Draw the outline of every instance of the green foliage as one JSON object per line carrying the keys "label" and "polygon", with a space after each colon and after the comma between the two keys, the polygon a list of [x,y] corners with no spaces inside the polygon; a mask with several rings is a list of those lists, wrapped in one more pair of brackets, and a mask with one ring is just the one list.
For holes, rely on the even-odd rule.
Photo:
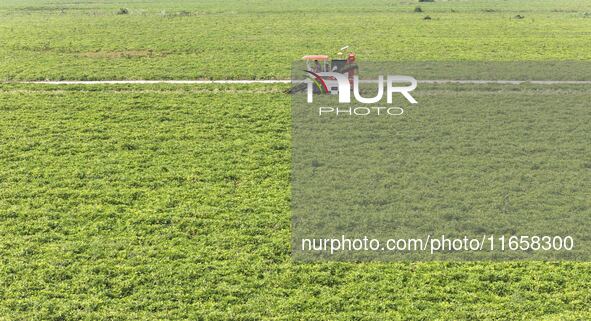
{"label": "green foliage", "polygon": [[[52,86],[0,84],[0,317],[7,320],[110,320],[133,319],[286,320],[387,319],[426,320],[499,320],[516,319],[583,320],[591,319],[591,264],[538,262],[506,263],[294,263],[290,255],[290,112],[286,86]],[[0,3],[0,80],[85,79],[284,79],[290,76],[290,62],[310,53],[330,53],[344,44],[353,45],[361,60],[589,60],[591,55],[585,36],[591,27],[591,19],[584,19],[591,8],[588,0],[558,1],[441,1],[425,4],[435,19],[426,24],[412,12],[417,2],[332,0],[224,1],[126,1],[127,16],[116,15],[121,1],[5,0]],[[499,208],[507,211],[513,200],[498,199]],[[517,13],[527,15],[527,21],[511,20]],[[585,176],[591,165],[587,163],[579,170]],[[483,9],[496,10],[485,15]]]}
{"label": "green foliage", "polygon": [[[535,0],[529,1],[514,0],[500,1],[479,0],[469,1],[439,1],[420,5],[433,19],[428,24],[412,13],[418,2],[384,0],[360,1],[299,1],[277,0],[272,5],[265,1],[141,1],[125,3],[130,14],[123,16],[113,15],[121,6],[120,2],[110,1],[73,3],[69,1],[50,2],[5,0],[0,2],[0,80],[87,79],[289,79],[290,73],[289,64],[307,54],[332,54],[343,45],[352,45],[360,60],[378,61],[405,60],[477,60],[590,60],[591,52],[588,43],[579,39],[591,29],[591,19],[583,19],[585,12],[591,12],[591,2],[578,0],[560,1]],[[528,17],[528,23],[513,18],[517,13]],[[482,14],[485,9],[496,11],[490,14]]]}
{"label": "green foliage", "polygon": [[[477,238],[487,235],[570,235],[577,240],[577,249],[570,251],[517,253],[513,252],[447,253],[439,257],[416,252],[404,253],[373,251],[342,252],[330,258],[400,260],[428,260],[439,259],[490,260],[527,259],[550,260],[568,259],[591,260],[591,242],[586,241],[588,226],[584,224],[591,215],[591,200],[587,196],[591,190],[588,172],[590,148],[587,139],[591,126],[587,101],[591,91],[590,86],[540,85],[420,85],[413,95],[419,102],[418,106],[406,106],[404,116],[396,117],[371,115],[360,117],[325,115],[318,117],[318,106],[336,107],[336,97],[327,95],[316,97],[313,106],[305,102],[305,92],[293,98],[292,111],[292,147],[295,151],[292,163],[292,213],[295,223],[292,232],[296,249],[301,248],[301,238],[347,236],[365,236],[378,239],[423,237],[430,235],[459,235]],[[509,79],[501,70],[511,67],[487,63],[494,75]],[[558,65],[542,64],[538,67],[556,75],[563,72]],[[317,259],[319,252],[298,252],[297,260]],[[367,97],[374,97],[376,92],[374,83],[363,88]],[[393,106],[404,106],[402,100],[393,102]],[[352,105],[338,104],[338,108],[344,109]],[[528,70],[528,74],[535,78],[534,70]],[[363,68],[365,76],[370,68]]]}
{"label": "green foliage", "polygon": [[545,319],[581,320],[589,318],[591,273],[589,263],[335,263],[293,264],[290,254],[289,180],[290,172],[289,96],[282,93],[286,86],[75,86],[3,85],[0,89],[0,151],[0,254],[2,258],[0,315],[10,320],[141,319],[283,320],[388,319],[428,320]]}

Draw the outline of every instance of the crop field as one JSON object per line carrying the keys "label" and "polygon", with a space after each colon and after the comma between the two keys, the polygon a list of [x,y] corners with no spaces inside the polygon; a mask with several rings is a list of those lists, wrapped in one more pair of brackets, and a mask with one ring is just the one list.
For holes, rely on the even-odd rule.
{"label": "crop field", "polygon": [[[457,61],[590,60],[591,1],[437,1],[430,3],[379,0],[363,1],[128,1],[123,5],[113,1],[29,0],[0,2],[0,157],[0,320],[262,320],[591,320],[591,264],[587,262],[295,262],[291,254],[290,174],[292,167],[290,95],[284,94],[289,85],[69,85],[23,84],[16,81],[42,80],[131,79],[289,79],[291,62],[308,53],[326,53],[350,43],[362,60]],[[581,187],[588,187],[591,165],[582,153],[562,177],[537,158],[540,174],[527,182],[541,202],[545,192],[554,193],[556,211],[577,209],[584,216],[591,210],[590,197]],[[574,124],[552,120],[548,106],[539,107],[543,122],[532,127],[543,133],[544,126],[589,136],[585,105],[578,105],[567,114],[578,121]],[[494,185],[500,194],[474,198],[480,205],[492,202],[501,210],[519,210],[519,199],[509,205],[502,195],[510,187],[519,188],[523,178],[502,173],[512,186]],[[524,137],[524,130],[504,122],[524,112],[512,108],[493,118],[488,126],[505,126],[508,134],[493,147],[498,150],[514,136]],[[580,142],[562,142],[550,133],[532,141],[532,147],[543,151],[545,138],[556,160],[564,156],[551,143],[564,143],[570,154],[589,150]],[[478,85],[479,93],[505,101],[517,94],[497,85]],[[562,186],[543,186],[549,176],[559,180],[577,196],[573,203],[558,202]],[[425,94],[445,94],[456,98],[470,86],[430,86]],[[440,115],[441,124],[451,124],[462,115],[477,117],[472,110],[457,109]],[[566,86],[535,90],[561,90],[584,98],[591,89]],[[433,206],[416,198],[418,207]],[[478,165],[465,171],[478,172]]]}
{"label": "crop field", "polygon": [[[130,86],[56,87],[41,85],[4,85],[0,93],[1,129],[0,187],[1,251],[1,314],[8,319],[114,319],[130,318],[157,319],[338,319],[516,319],[585,319],[589,317],[591,273],[588,263],[313,263],[293,263],[290,254],[289,178],[290,167],[289,128],[289,98],[280,86]],[[584,175],[589,167],[575,165],[569,175]],[[590,206],[580,198],[579,203],[560,206]],[[454,112],[445,116],[452,122]]]}
{"label": "crop field", "polygon": [[[591,3],[586,0],[437,1],[432,3],[420,3],[408,0],[335,1],[291,0],[261,1],[127,1],[123,9],[127,9],[127,14],[117,14],[123,5],[112,0],[99,2],[62,0],[49,1],[31,0],[3,0],[0,7],[0,80],[61,79],[289,79],[290,63],[307,53],[331,53],[345,45],[353,45],[358,55],[367,61],[402,60],[583,60],[591,58],[591,46],[587,40],[591,26]],[[418,5],[423,12],[413,12]]]}

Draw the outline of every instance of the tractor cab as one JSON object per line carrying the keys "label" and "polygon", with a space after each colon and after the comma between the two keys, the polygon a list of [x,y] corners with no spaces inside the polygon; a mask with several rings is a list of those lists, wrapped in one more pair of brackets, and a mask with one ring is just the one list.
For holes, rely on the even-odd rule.
{"label": "tractor cab", "polygon": [[306,65],[307,71],[316,72],[328,72],[330,71],[330,67],[329,56],[327,55],[307,55],[302,58],[306,63]]}
{"label": "tractor cab", "polygon": [[[332,76],[318,75],[318,73],[333,72],[344,74],[348,77],[352,89],[353,77],[358,73],[358,67],[355,61],[356,60],[356,56],[354,52],[350,51],[348,46],[345,47],[341,48],[334,58],[332,58],[328,55],[307,55],[302,57],[306,65],[306,72],[313,75],[316,86],[312,87],[313,93],[338,94],[338,87],[336,79]],[[309,87],[307,81],[296,85],[287,92],[294,93],[306,90]],[[311,75],[307,75],[309,78]]]}

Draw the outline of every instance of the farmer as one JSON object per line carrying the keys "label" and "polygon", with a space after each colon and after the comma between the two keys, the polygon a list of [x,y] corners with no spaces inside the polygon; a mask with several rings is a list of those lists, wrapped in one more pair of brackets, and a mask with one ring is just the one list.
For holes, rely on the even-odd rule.
{"label": "farmer", "polygon": [[320,72],[321,70],[321,66],[318,60],[314,60],[314,72]]}
{"label": "farmer", "polygon": [[348,56],[346,63],[343,69],[343,73],[347,72],[348,74],[349,81],[352,85],[353,83],[353,78],[357,72],[358,71],[358,67],[356,63],[355,64],[356,57],[355,53],[351,52]]}

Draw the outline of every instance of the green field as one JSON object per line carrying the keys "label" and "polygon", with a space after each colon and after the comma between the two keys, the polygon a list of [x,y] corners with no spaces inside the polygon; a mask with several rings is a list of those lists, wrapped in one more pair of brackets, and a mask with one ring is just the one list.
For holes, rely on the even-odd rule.
{"label": "green field", "polygon": [[[305,102],[305,93],[292,96],[292,146],[294,153],[292,164],[292,234],[296,260],[403,260],[410,261],[441,260],[571,260],[588,261],[591,257],[587,223],[591,214],[591,167],[589,141],[591,137],[591,122],[588,99],[591,94],[591,86],[573,85],[421,84],[412,95],[419,103],[415,106],[405,106],[402,116],[379,116],[374,113],[359,117],[330,113],[319,117],[315,106],[329,106],[345,110],[347,104],[335,104],[336,97],[332,95],[316,96],[312,105]],[[562,252],[544,251],[531,252],[491,251],[444,253],[369,251],[344,251],[331,255],[301,251],[301,239],[367,236],[371,239],[413,239],[427,235],[435,236],[480,238],[484,235],[569,235],[577,240],[577,249]],[[394,101],[392,106],[400,106],[401,101]]]}
{"label": "green field", "polygon": [[[365,1],[342,0],[320,1],[313,0],[243,1],[129,1],[122,5],[114,1],[101,2],[61,0],[50,1],[30,0],[25,1],[3,0],[0,8],[0,80],[43,79],[195,79],[204,78],[227,79],[289,79],[290,63],[305,54],[330,53],[345,45],[351,45],[361,59],[374,61],[395,60],[585,60],[591,59],[591,45],[585,40],[591,35],[591,2],[584,0],[441,1],[420,4],[416,1],[377,0]],[[129,9],[127,15],[116,15],[121,7]],[[415,6],[421,6],[423,13],[414,13]],[[524,19],[514,19],[518,14]]]}
{"label": "green field", "polygon": [[[585,262],[359,263],[295,263],[291,257],[290,174],[291,167],[290,96],[284,94],[287,85],[131,85],[61,86],[0,83],[0,320],[120,320],[124,319],[273,320],[591,320],[591,264]],[[307,53],[326,53],[346,44],[353,45],[360,60],[586,60],[590,58],[591,3],[587,1],[441,1],[420,4],[414,1],[237,1],[130,1],[121,6],[115,2],[7,0],[0,3],[0,79],[7,81],[47,79],[289,79],[290,62]],[[570,168],[567,176],[588,185],[589,163],[581,160]],[[590,198],[581,198],[568,205],[588,212]],[[457,113],[444,114],[441,121],[457,119]],[[128,8],[128,14],[117,15],[119,8]],[[495,88],[483,87],[489,96]],[[501,197],[495,206],[505,206]],[[424,12],[413,12],[419,4]],[[516,127],[514,135],[524,134]]]}
{"label": "green field", "polygon": [[[588,319],[591,294],[591,265],[584,263],[293,263],[290,254],[289,178],[290,167],[289,128],[289,97],[276,86],[188,86],[128,86],[66,87],[6,85],[0,93],[0,140],[2,144],[0,163],[1,275],[1,314],[8,319],[34,319],[53,320],[125,318],[166,319],[346,319]],[[446,115],[451,121],[456,113]]]}

